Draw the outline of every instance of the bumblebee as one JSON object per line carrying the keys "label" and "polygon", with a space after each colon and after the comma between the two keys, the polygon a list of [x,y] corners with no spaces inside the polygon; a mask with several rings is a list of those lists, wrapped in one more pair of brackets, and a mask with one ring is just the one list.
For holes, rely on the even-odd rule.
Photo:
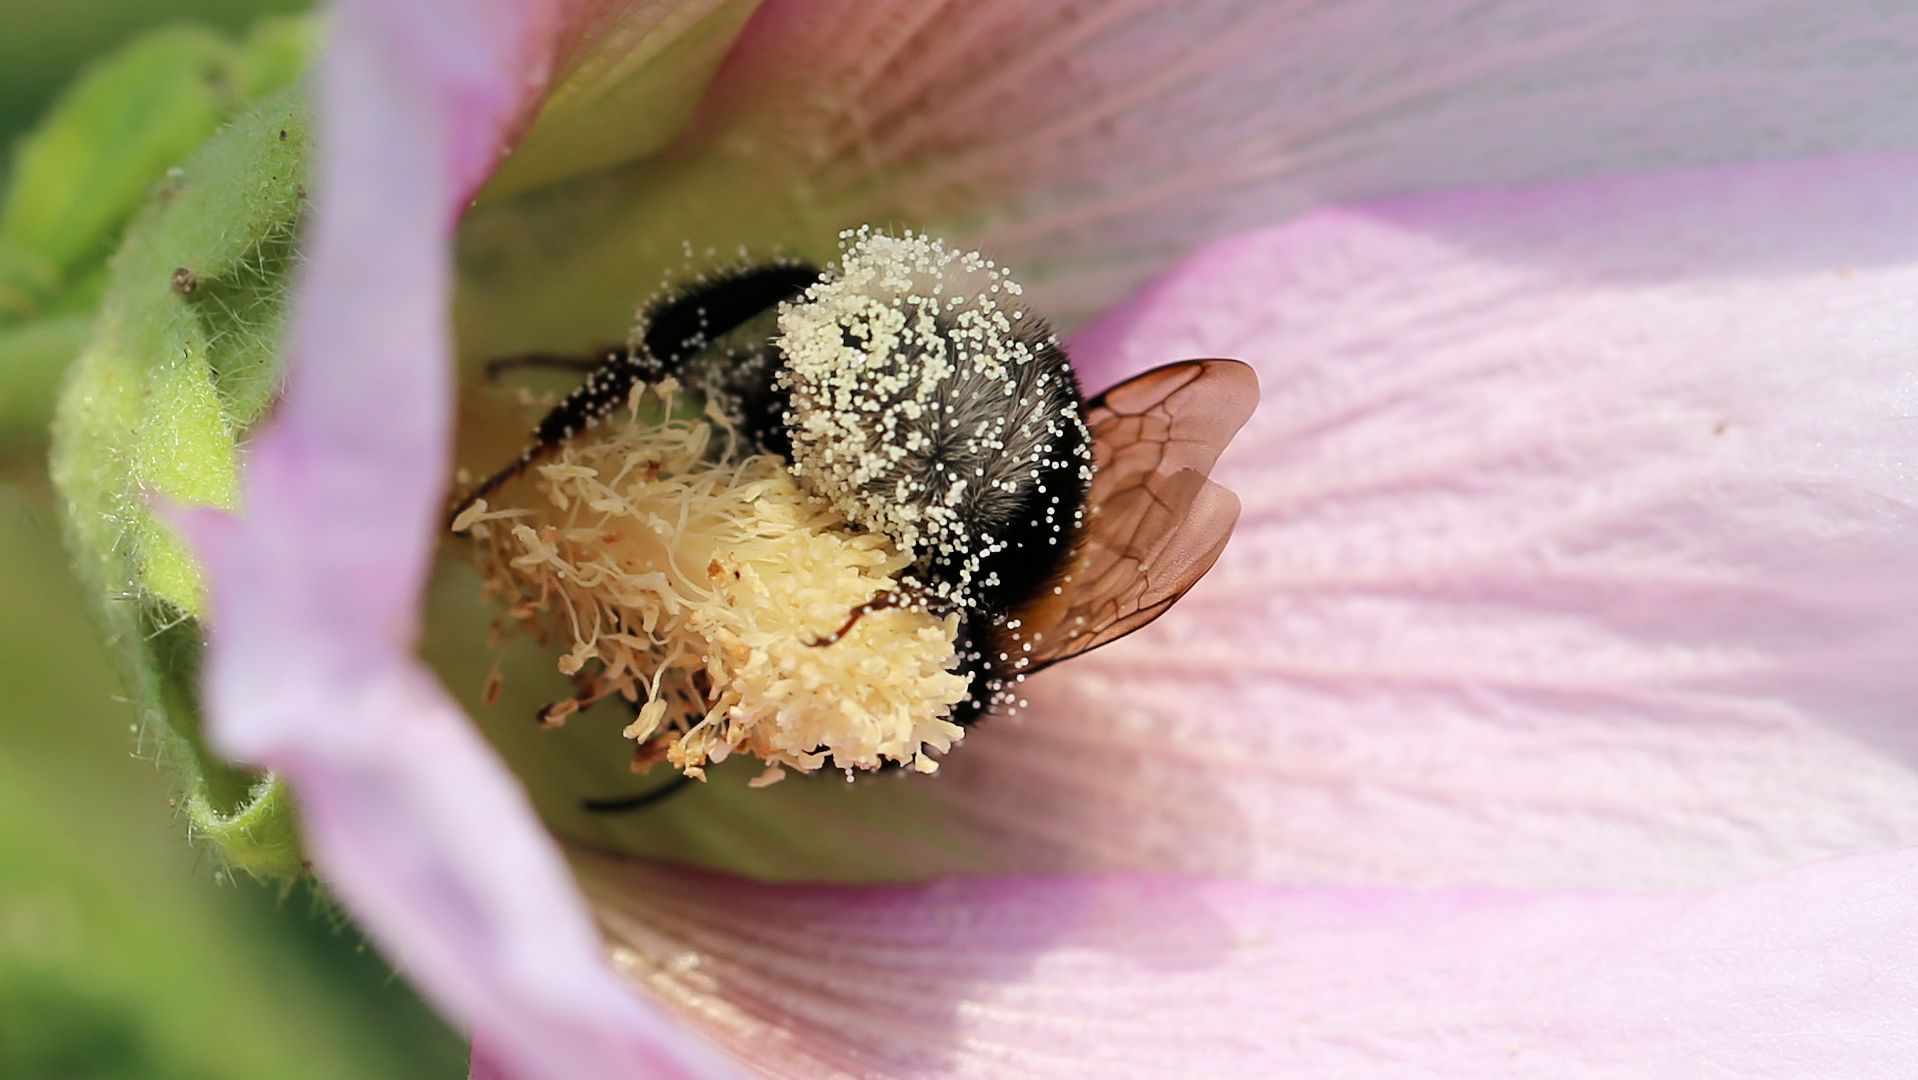
{"label": "bumblebee", "polygon": [[917,235],[889,236],[862,231],[850,235],[841,261],[827,269],[793,261],[749,266],[709,276],[643,310],[633,341],[582,357],[533,354],[496,360],[489,369],[559,368],[586,372],[584,381],[539,420],[523,453],[456,502],[453,517],[617,410],[637,387],[671,377],[694,390],[759,450],[786,460],[801,486],[830,503],[853,528],[881,534],[914,559],[898,588],[871,598],[811,643],[831,648],[864,616],[888,607],[914,606],[960,616],[956,656],[969,690],[950,715],[960,725],[1019,704],[1017,687],[1028,675],[1138,630],[1168,610],[1219,558],[1238,516],[1238,500],[1207,473],[1257,401],[1257,380],[1248,365],[1225,359],[1187,360],[1147,371],[1087,400],[1064,350],[1046,322],[1025,309],[1018,286],[991,262]]}

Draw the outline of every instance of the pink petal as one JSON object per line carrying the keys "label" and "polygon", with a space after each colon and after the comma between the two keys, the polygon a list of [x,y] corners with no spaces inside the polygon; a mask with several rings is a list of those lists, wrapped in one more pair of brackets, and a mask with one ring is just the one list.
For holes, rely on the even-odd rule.
{"label": "pink petal", "polygon": [[1177,356],[1234,355],[1258,365],[1263,403],[1217,472],[1246,504],[1237,535],[1217,568],[1171,615],[1133,638],[1033,680],[1029,713],[970,736],[937,788],[989,846],[1024,848],[1026,865],[1160,868],[1298,881],[1654,885],[1724,882],[1828,855],[1918,844],[1918,469],[1918,160],[1781,164],[1552,188],[1425,198],[1318,215],[1208,249],[1072,342],[1093,386]]}
{"label": "pink petal", "polygon": [[787,1077],[1895,1077],[1918,1068],[1918,1043],[1909,1020],[1918,1004],[1918,855],[1906,853],[1821,864],[1758,883],[1698,894],[1563,895],[1289,890],[1243,882],[1114,877],[1014,879],[866,889],[759,886],[592,857],[581,865],[628,975],[763,1074]]}
{"label": "pink petal", "polygon": [[412,658],[420,595],[449,464],[448,233],[456,213],[496,160],[496,148],[538,90],[555,23],[553,5],[367,2],[341,5],[322,75],[323,141],[315,223],[293,331],[291,387],[275,424],[251,445],[243,519],[193,518],[211,584],[212,635],[206,689],[213,733],[223,753],[288,774],[299,794],[306,838],[327,883],[426,993],[453,1017],[488,1032],[494,1051],[530,1076],[601,1076],[650,1060],[662,1076],[717,1075],[714,1059],[616,981],[565,866],[513,780],[428,673]]}
{"label": "pink petal", "polygon": [[1544,0],[1314,3],[1228,0],[1194,3],[1037,4],[1022,0],[900,5],[851,0],[791,0],[761,7],[715,86],[707,122],[722,152],[744,145],[761,160],[737,165],[806,186],[801,211],[843,223],[908,221],[977,245],[1040,283],[1040,308],[1067,320],[1092,312],[1204,241],[1279,222],[1306,208],[1397,191],[1560,178],[1603,171],[1872,149],[1917,149],[1918,8],[1858,2],[1748,5],[1709,0],[1645,0],[1573,6]]}

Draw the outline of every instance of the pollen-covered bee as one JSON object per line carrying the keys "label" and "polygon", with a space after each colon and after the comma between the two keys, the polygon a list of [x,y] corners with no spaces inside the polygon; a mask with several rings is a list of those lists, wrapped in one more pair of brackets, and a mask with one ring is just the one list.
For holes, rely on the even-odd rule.
{"label": "pollen-covered bee", "polygon": [[561,367],[588,370],[586,380],[542,418],[522,455],[460,499],[452,514],[457,523],[482,499],[617,411],[640,386],[670,379],[693,390],[757,451],[781,459],[804,491],[825,502],[855,530],[881,537],[910,558],[893,585],[848,608],[840,624],[821,626],[805,644],[832,649],[865,617],[899,607],[957,618],[953,668],[965,685],[945,717],[958,726],[1018,703],[1017,684],[1036,671],[1124,636],[1157,618],[1202,577],[1222,552],[1239,512],[1235,496],[1207,478],[1210,467],[1255,406],[1258,385],[1250,367],[1233,360],[1191,360],[1148,371],[1086,401],[1065,353],[1047,324],[1024,308],[1019,288],[994,263],[918,235],[890,236],[862,230],[846,235],[842,259],[827,271],[799,263],[761,265],[717,274],[643,312],[634,342],[583,358],[532,355],[497,361],[494,367]]}

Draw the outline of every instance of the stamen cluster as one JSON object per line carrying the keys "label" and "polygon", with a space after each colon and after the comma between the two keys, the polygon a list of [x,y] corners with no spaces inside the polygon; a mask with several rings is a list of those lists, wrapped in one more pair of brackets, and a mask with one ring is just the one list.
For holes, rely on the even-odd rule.
{"label": "stamen cluster", "polygon": [[964,730],[946,718],[968,690],[954,653],[958,619],[915,610],[877,611],[830,648],[811,644],[841,624],[849,610],[894,587],[911,558],[880,534],[854,530],[828,502],[801,489],[780,457],[744,451],[728,420],[715,409],[689,419],[675,382],[637,390],[629,411],[560,446],[556,459],[504,491],[518,506],[474,505],[454,524],[478,537],[493,591],[505,594],[511,618],[539,632],[571,635],[559,670],[582,678],[581,705],[614,694],[641,706],[625,733],[637,743],[636,766],[664,759],[691,776],[735,753],[750,753],[778,769],[877,768],[890,761],[928,772]]}

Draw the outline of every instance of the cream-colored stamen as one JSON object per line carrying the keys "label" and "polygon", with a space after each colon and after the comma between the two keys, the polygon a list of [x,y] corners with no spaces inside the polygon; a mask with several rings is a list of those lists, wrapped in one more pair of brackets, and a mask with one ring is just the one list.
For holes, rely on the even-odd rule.
{"label": "cream-colored stamen", "polygon": [[928,751],[944,751],[964,733],[946,714],[967,693],[966,677],[954,671],[958,619],[910,609],[876,611],[831,647],[811,643],[842,624],[848,611],[895,587],[909,559],[882,535],[852,531],[825,500],[800,490],[783,460],[742,451],[721,417],[674,415],[674,384],[636,393],[633,410],[560,447],[555,460],[501,492],[519,504],[477,508],[462,517],[480,543],[493,591],[504,593],[514,619],[571,642],[558,667],[643,705],[624,733],[638,744],[637,760],[665,759],[691,776],[738,752],[780,767],[809,772],[826,764],[868,770],[893,761],[927,772],[937,767]]}

